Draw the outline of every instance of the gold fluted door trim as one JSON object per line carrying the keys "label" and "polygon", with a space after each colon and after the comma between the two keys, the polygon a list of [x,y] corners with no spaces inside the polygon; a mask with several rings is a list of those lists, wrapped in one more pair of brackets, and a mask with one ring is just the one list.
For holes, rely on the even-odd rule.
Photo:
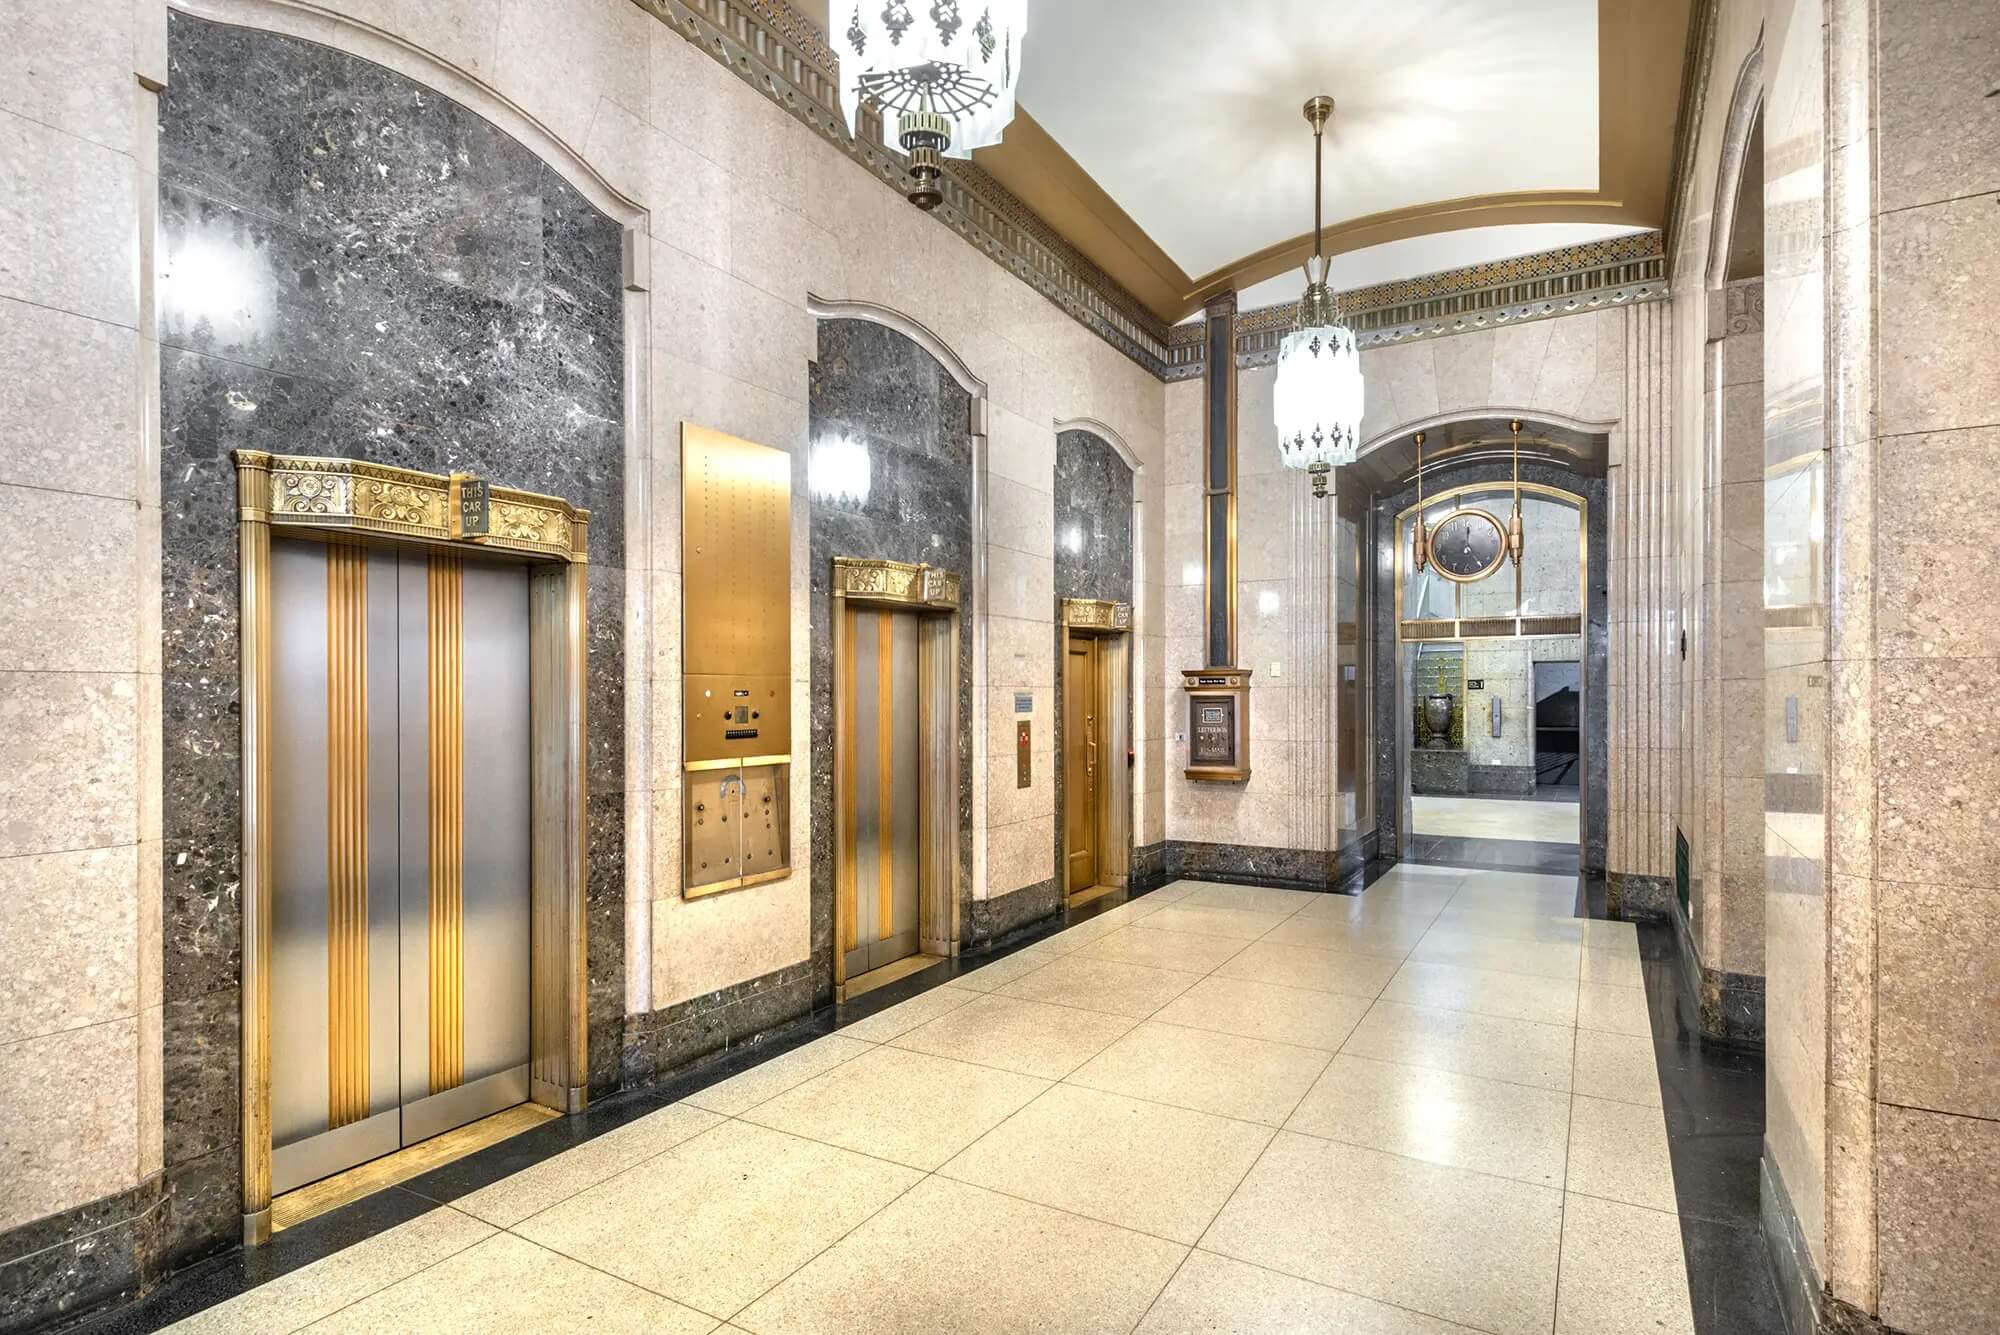
{"label": "gold fluted door trim", "polygon": [[367,551],[359,546],[335,544],[327,551],[326,624],[327,660],[327,894],[329,1127],[338,1128],[368,1117],[370,1111],[368,858]]}
{"label": "gold fluted door trim", "polygon": [[458,557],[433,553],[428,562],[427,597],[429,886],[428,919],[429,962],[429,1090],[434,1094],[459,1086],[464,1078],[464,902],[463,569]]}
{"label": "gold fluted door trim", "polygon": [[[329,834],[338,811],[340,852],[329,854],[330,891],[329,928],[339,925],[339,956],[329,946],[329,1015],[348,1015],[337,1050],[361,1056],[330,1070],[335,1125],[367,1116],[365,619],[366,543],[444,553],[455,564],[466,553],[529,564],[530,570],[531,710],[531,1096],[537,1103],[574,1113],[587,1103],[586,584],[589,511],[558,498],[492,488],[491,532],[462,537],[449,521],[452,478],[353,460],[282,456],[241,449],[234,453],[239,527],[239,671],[242,731],[240,1072],[243,1238],[249,1246],[267,1241],[271,1231],[271,985],[273,917],[271,787],[272,624],[270,546],[273,537],[305,537],[329,544],[329,645],[338,631],[344,686],[329,689],[329,768],[330,790]],[[463,932],[445,960],[462,977]],[[463,729],[454,723],[459,777],[463,774]],[[359,619],[334,624],[336,603]],[[458,788],[456,830],[462,846],[462,792]],[[345,998],[358,996],[365,1006],[357,1012]]]}

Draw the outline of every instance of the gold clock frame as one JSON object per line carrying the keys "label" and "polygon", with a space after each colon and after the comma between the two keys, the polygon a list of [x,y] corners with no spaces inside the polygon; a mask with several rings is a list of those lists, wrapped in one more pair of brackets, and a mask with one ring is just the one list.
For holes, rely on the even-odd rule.
{"label": "gold clock frame", "polygon": [[[1491,512],[1478,507],[1468,507],[1453,510],[1428,527],[1426,534],[1426,542],[1430,557],[1429,564],[1441,577],[1458,584],[1476,583],[1491,576],[1507,560],[1507,530]],[[1436,534],[1445,523],[1468,517],[1482,519],[1492,527],[1498,541],[1495,558],[1477,573],[1461,575],[1444,568],[1437,558]]]}

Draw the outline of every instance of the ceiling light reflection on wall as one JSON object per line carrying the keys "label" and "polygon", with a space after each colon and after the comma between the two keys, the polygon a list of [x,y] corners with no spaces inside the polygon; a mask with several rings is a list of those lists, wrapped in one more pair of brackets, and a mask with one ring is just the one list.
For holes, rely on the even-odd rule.
{"label": "ceiling light reflection on wall", "polygon": [[1305,103],[1304,115],[1313,128],[1315,155],[1315,253],[1303,267],[1308,284],[1300,301],[1295,326],[1282,340],[1273,398],[1281,461],[1289,468],[1309,472],[1315,497],[1327,496],[1330,468],[1354,461],[1365,403],[1359,349],[1353,332],[1341,322],[1337,302],[1328,282],[1328,262],[1323,252],[1321,204],[1324,127],[1333,110],[1333,99],[1322,94]]}
{"label": "ceiling light reflection on wall", "polygon": [[1082,532],[1080,526],[1072,525],[1064,532],[1062,540],[1066,549],[1073,554],[1081,554],[1084,545]]}
{"label": "ceiling light reflection on wall", "polygon": [[839,60],[841,105],[849,131],[857,132],[861,103],[872,102],[883,114],[885,135],[908,152],[914,185],[906,197],[924,210],[942,203],[941,157],[969,158],[973,149],[997,143],[1014,114],[1026,19],[1027,0],[848,0],[846,23],[841,22],[842,5],[835,0],[829,26]]}
{"label": "ceiling light reflection on wall", "polygon": [[808,466],[809,488],[815,498],[842,505],[862,506],[869,500],[872,478],[872,460],[865,444],[842,434],[816,442],[811,449]]}

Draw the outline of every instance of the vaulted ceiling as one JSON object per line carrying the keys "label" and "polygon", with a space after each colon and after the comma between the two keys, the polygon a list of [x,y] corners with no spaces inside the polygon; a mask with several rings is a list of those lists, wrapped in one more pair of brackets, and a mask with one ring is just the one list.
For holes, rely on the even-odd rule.
{"label": "vaulted ceiling", "polygon": [[[1300,106],[1321,91],[1337,102],[1326,145],[1326,239],[1339,287],[1353,287],[1664,225],[1691,0],[1263,0],[1030,0],[1018,114],[1001,144],[978,152],[974,161],[1165,321],[1180,320],[1221,290],[1237,289],[1247,309],[1296,295],[1298,266],[1312,248],[1312,138]],[[801,0],[804,11],[825,29],[828,0]]]}

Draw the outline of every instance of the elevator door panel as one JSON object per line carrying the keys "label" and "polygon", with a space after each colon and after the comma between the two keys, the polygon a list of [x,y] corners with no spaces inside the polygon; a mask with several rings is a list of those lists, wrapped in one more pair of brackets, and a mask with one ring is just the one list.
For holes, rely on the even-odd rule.
{"label": "elevator door panel", "polygon": [[456,557],[279,539],[272,544],[273,915],[271,1024],[274,1191],[291,1189],[527,1098],[529,799],[527,578],[524,568],[463,564]]}
{"label": "elevator door panel", "polygon": [[273,840],[271,1098],[274,1182],[282,1189],[398,1148],[398,902],[396,557],[390,552],[298,541],[274,541],[271,550],[273,672],[271,754]]}
{"label": "elevator door panel", "polygon": [[401,974],[403,1144],[409,1144],[527,1098],[529,1039],[529,664],[527,575],[521,567],[478,564],[447,556],[407,553],[401,561],[399,664],[402,709],[401,800],[402,969]]}
{"label": "elevator door panel", "polygon": [[918,620],[916,614],[858,609],[847,612],[846,641],[850,666],[843,685],[843,715],[848,727],[846,794],[850,818],[846,874],[848,903],[845,972],[850,977],[915,953],[919,944],[920,833],[919,829]]}
{"label": "elevator door panel", "polygon": [[1098,640],[1078,637],[1070,639],[1064,673],[1064,815],[1067,892],[1073,894],[1095,887],[1099,874],[1098,838],[1101,737],[1103,722],[1100,696]]}

